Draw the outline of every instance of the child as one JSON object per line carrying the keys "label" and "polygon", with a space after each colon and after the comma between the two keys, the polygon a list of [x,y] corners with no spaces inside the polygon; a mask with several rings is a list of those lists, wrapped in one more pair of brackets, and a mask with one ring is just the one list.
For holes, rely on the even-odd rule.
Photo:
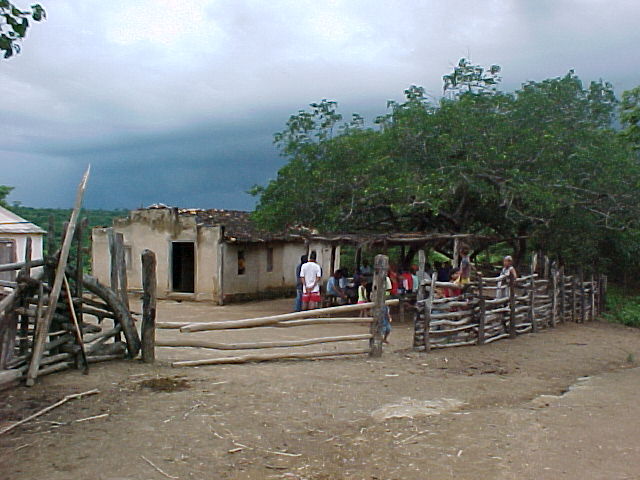
{"label": "child", "polygon": [[[358,299],[357,304],[363,304],[368,302],[367,281],[364,277],[360,277],[359,281],[358,292]],[[365,317],[369,314],[368,310],[360,310],[360,317]]]}
{"label": "child", "polygon": [[[381,327],[381,332],[383,336],[383,343],[389,344],[388,338],[391,331],[391,324],[392,320],[388,306],[385,304],[383,307],[383,321]],[[390,278],[386,276],[385,283],[385,300],[391,296],[392,288],[392,283]]]}
{"label": "child", "polygon": [[464,285],[470,283],[471,269],[471,262],[469,256],[470,250],[468,246],[464,245],[460,248],[461,259],[460,262],[460,267],[459,284]]}

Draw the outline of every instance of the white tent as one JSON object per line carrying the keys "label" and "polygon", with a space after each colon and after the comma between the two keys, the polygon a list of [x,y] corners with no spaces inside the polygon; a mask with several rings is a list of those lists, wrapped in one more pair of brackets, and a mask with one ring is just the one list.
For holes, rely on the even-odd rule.
{"label": "white tent", "polygon": [[[40,259],[43,255],[43,237],[46,232],[36,225],[22,218],[10,211],[0,206],[0,264],[12,263],[24,260],[26,243],[28,237],[32,237],[32,259]],[[13,280],[15,276],[15,272],[0,272],[0,280]]]}

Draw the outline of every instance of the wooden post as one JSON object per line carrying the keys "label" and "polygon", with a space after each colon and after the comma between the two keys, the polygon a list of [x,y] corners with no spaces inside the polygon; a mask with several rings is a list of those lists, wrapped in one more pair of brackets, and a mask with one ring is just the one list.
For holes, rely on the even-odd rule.
{"label": "wooden post", "polygon": [[514,277],[510,275],[509,278],[509,300],[510,314],[509,335],[511,338],[515,338],[517,333],[516,328],[516,310],[515,291],[516,283]]}
{"label": "wooden post", "polygon": [[565,308],[565,285],[564,266],[562,266],[559,273],[560,277],[560,289],[559,293],[560,297],[560,322],[563,323],[565,322],[566,309]]}
{"label": "wooden post", "polygon": [[0,372],[4,369],[9,361],[13,358],[15,343],[18,320],[16,313],[13,309],[8,309],[2,314],[0,314]]}
{"label": "wooden post", "polygon": [[453,241],[453,250],[452,267],[456,269],[459,265],[459,240],[456,236]]}
{"label": "wooden post", "polygon": [[478,345],[483,345],[485,340],[485,329],[486,311],[486,307],[483,289],[483,279],[481,274],[478,279],[478,285],[479,307],[478,330],[478,336],[477,341]]}
{"label": "wooden post", "polygon": [[[89,367],[85,348],[82,335],[81,327],[78,321],[73,300],[71,289],[66,276],[64,274],[63,279],[66,292],[66,296],[70,312],[74,327],[74,331],[77,343],[80,348],[80,355],[83,361],[84,367],[83,373],[88,374]],[[79,363],[76,359],[76,364],[79,365]]]}
{"label": "wooden post", "polygon": [[[110,281],[109,285],[112,291],[117,294],[118,290],[118,264],[117,245],[115,232],[112,226],[107,231],[108,244],[110,255]],[[120,333],[117,333],[114,338],[114,342],[120,342],[121,338]],[[114,326],[116,326],[116,322],[114,319]]]}
{"label": "wooden post", "polygon": [[557,322],[558,298],[558,270],[554,267],[551,272],[551,279],[552,283],[551,290],[551,302],[552,300],[551,309],[551,319],[550,326],[555,329]]}
{"label": "wooden post", "polygon": [[146,363],[153,363],[155,359],[155,328],[156,306],[156,258],[154,252],[145,249],[142,254],[142,274],[143,296],[143,315],[141,332],[142,342],[142,360]]}
{"label": "wooden post", "polygon": [[110,255],[110,282],[109,286],[114,292],[118,292],[118,279],[117,256],[117,249],[115,232],[112,227],[107,230],[107,234],[108,244]]}
{"label": "wooden post", "polygon": [[[425,287],[423,284],[425,277],[426,258],[424,250],[418,250],[418,270],[417,274],[418,282],[418,286],[416,298],[417,302],[415,311],[414,330],[414,340],[413,344],[414,348],[419,347],[419,338],[416,332],[420,324],[420,309],[426,306],[420,304],[425,298]],[[422,339],[424,339],[424,329],[422,335]],[[424,327],[426,329],[426,323]]]}
{"label": "wooden post", "polygon": [[127,309],[130,309],[128,293],[127,268],[125,255],[124,238],[123,233],[116,233],[115,237],[117,266],[117,271],[119,290],[119,295]]}
{"label": "wooden post", "polygon": [[584,276],[582,268],[580,268],[579,281],[580,289],[579,287],[580,295],[580,323],[584,323],[586,319],[586,292],[584,286]]}
{"label": "wooden post", "polygon": [[600,296],[601,308],[601,312],[603,312],[607,310],[606,299],[608,284],[608,276],[606,275],[602,275],[600,289],[601,293]]}
{"label": "wooden post", "polygon": [[432,307],[435,294],[435,287],[437,276],[434,274],[431,279],[431,287],[425,310],[425,324],[424,337],[425,351],[427,352],[431,350],[430,343],[430,328]]}
{"label": "wooden post", "polygon": [[576,293],[577,285],[577,281],[575,272],[572,276],[572,280],[571,303],[571,321],[576,323],[577,319],[577,291]]}
{"label": "wooden post", "polygon": [[[26,315],[20,315],[20,325],[19,332],[20,330],[19,353],[21,356],[26,354],[29,348],[28,341],[29,317]],[[26,263],[30,262],[32,258],[32,237],[27,235],[25,249],[25,255],[24,259]],[[25,275],[30,276],[31,274],[31,270],[28,266],[23,271]],[[28,305],[25,298],[23,298],[22,305],[27,309]]]}
{"label": "wooden post", "polygon": [[370,349],[369,356],[376,358],[381,357],[382,353],[382,335],[383,317],[385,314],[386,304],[385,306],[386,284],[386,280],[389,262],[388,257],[384,255],[376,255],[374,265],[374,272],[373,285],[371,295],[371,299],[374,303],[373,312],[374,321],[371,325],[371,331],[372,337],[370,341]]}
{"label": "wooden post", "polygon": [[545,255],[544,258],[544,279],[549,279],[550,271],[550,261],[548,257],[548,256]]}
{"label": "wooden post", "polygon": [[355,265],[356,271],[360,268],[362,261],[362,248],[361,246],[357,246],[356,248],[355,261]]}
{"label": "wooden post", "polygon": [[535,333],[538,331],[538,327],[537,322],[535,316],[535,288],[536,290],[535,282],[535,278],[533,274],[530,279],[529,304],[529,317],[531,324],[532,332]]}
{"label": "wooden post", "polygon": [[37,330],[34,336],[34,343],[31,360],[27,374],[27,378],[26,382],[27,386],[33,386],[37,377],[44,346],[60,295],[63,284],[64,277],[72,241],[90,171],[90,167],[88,167],[78,187],[74,206],[59,257],[53,285],[51,287],[47,312],[42,322],[38,323]]}
{"label": "wooden post", "polygon": [[77,298],[76,310],[78,323],[81,327],[84,321],[83,310],[83,295],[84,291],[83,286],[84,259],[83,242],[83,235],[86,231],[88,226],[88,218],[84,217],[78,226],[77,232],[76,257],[75,293]]}
{"label": "wooden post", "polygon": [[425,280],[426,256],[424,250],[418,250],[418,270],[417,275],[418,279],[417,300],[423,300],[425,297],[425,287],[422,282]]}
{"label": "wooden post", "polygon": [[536,273],[537,268],[538,264],[538,253],[536,252],[532,254],[531,263],[531,267],[530,265],[532,275]]}
{"label": "wooden post", "polygon": [[[52,215],[50,215],[48,221],[47,240],[46,245],[47,251],[47,255],[52,258],[57,249],[55,238],[55,217]],[[54,276],[52,267],[48,265],[45,265],[45,278],[50,287],[53,284]]]}
{"label": "wooden post", "polygon": [[590,321],[594,321],[595,319],[595,311],[596,307],[595,306],[596,302],[595,301],[595,281],[594,276],[595,275],[591,274],[590,289]]}

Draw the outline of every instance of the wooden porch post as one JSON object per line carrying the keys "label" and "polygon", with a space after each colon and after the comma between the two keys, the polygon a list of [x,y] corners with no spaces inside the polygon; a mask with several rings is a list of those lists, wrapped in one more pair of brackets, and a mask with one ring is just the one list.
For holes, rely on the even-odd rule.
{"label": "wooden porch post", "polygon": [[155,359],[155,328],[156,306],[156,288],[157,284],[156,277],[156,257],[154,252],[147,249],[142,252],[142,274],[143,296],[143,316],[141,332],[141,336],[142,360],[146,363],[153,363]]}
{"label": "wooden porch post", "polygon": [[389,263],[388,257],[384,255],[376,255],[374,265],[374,272],[373,285],[371,294],[372,300],[375,304],[373,308],[373,313],[374,321],[371,325],[371,331],[372,337],[370,341],[370,350],[369,354],[371,357],[378,358],[382,356],[382,333],[383,317],[385,313],[385,291],[386,279]]}

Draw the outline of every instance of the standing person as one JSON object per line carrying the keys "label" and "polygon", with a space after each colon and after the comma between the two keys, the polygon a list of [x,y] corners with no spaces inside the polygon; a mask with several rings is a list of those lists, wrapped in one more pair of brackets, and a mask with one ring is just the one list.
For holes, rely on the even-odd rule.
{"label": "standing person", "polygon": [[300,270],[300,279],[303,285],[302,306],[302,310],[315,309],[321,301],[320,294],[320,282],[322,275],[321,267],[316,262],[316,252],[313,250],[309,256],[309,261],[303,264]]}
{"label": "standing person", "polygon": [[383,321],[381,327],[381,332],[383,336],[383,343],[389,344],[388,338],[391,331],[392,330],[391,325],[392,320],[389,308],[386,304],[386,300],[392,295],[392,282],[388,275],[385,279],[385,303],[382,308],[383,308]]}
{"label": "standing person", "polygon": [[504,280],[500,280],[497,285],[497,298],[503,298],[509,295],[509,286],[510,280],[512,277],[515,281],[518,277],[517,271],[513,265],[513,261],[512,257],[508,255],[504,257],[503,262],[503,267],[499,275],[508,277]]}
{"label": "standing person", "polygon": [[399,276],[400,287],[399,289],[401,294],[410,294],[413,290],[413,278],[410,272],[406,270],[402,270]]}
{"label": "standing person", "polygon": [[308,255],[301,255],[300,262],[297,266],[295,272],[296,286],[296,290],[295,311],[298,312],[302,310],[303,284],[300,277],[300,272],[302,265],[308,261]]}
{"label": "standing person", "polygon": [[396,296],[398,295],[398,289],[400,285],[398,274],[396,268],[394,264],[390,264],[388,270],[388,277],[391,283],[391,295]]}
{"label": "standing person", "polygon": [[[412,289],[412,293],[416,293],[418,291],[419,285],[419,279],[417,273],[418,269],[418,265],[411,265],[411,274],[413,287]],[[428,274],[425,271],[425,279]]]}
{"label": "standing person", "polygon": [[470,283],[471,271],[471,263],[469,255],[470,251],[469,246],[463,245],[460,249],[461,260],[460,261],[460,267],[459,284],[464,285]]}

